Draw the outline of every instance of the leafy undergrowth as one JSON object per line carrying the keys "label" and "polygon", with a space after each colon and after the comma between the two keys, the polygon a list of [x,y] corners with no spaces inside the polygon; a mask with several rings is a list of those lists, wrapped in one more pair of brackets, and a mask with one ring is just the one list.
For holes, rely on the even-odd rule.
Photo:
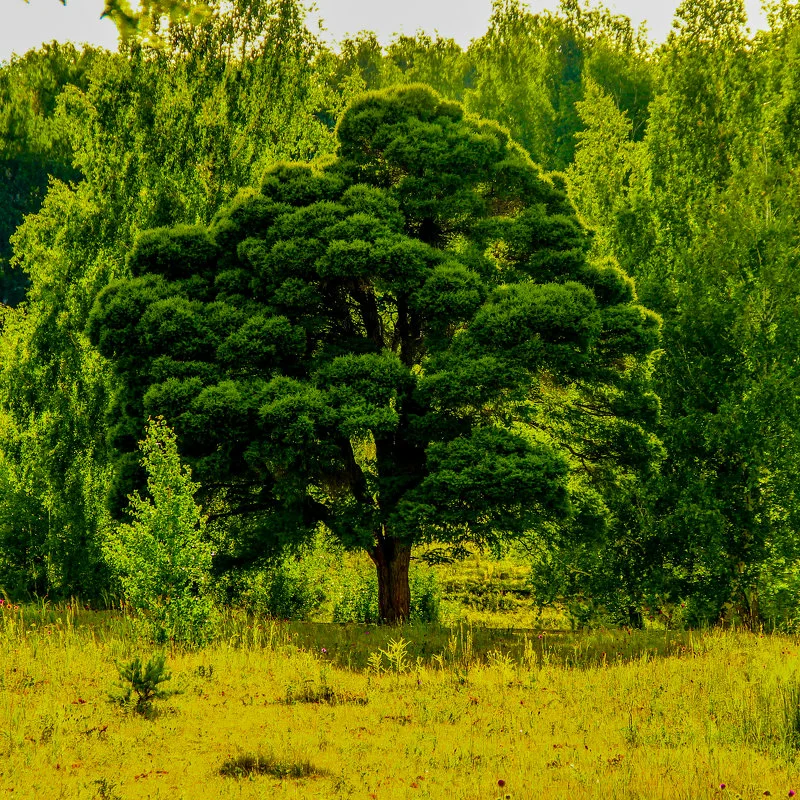
{"label": "leafy undergrowth", "polygon": [[443,616],[451,620],[462,620],[493,627],[568,627],[568,620],[564,614],[548,610],[543,614],[532,598],[528,580],[532,568],[524,559],[511,554],[499,559],[472,552],[467,558],[450,564],[438,565],[435,570],[444,600]]}
{"label": "leafy undergrowth", "polygon": [[480,800],[499,798],[781,798],[800,788],[800,649],[797,638],[717,631],[664,635],[656,646],[652,633],[609,631],[588,635],[523,633],[415,626],[399,630],[346,626],[254,625],[232,617],[217,642],[201,650],[166,652],[174,696],[153,701],[159,713],[150,718],[127,712],[107,700],[120,664],[137,657],[147,662],[155,651],[129,635],[125,618],[104,616],[96,627],[87,612],[31,609],[0,615],[0,793],[13,798],[245,798],[282,797]]}

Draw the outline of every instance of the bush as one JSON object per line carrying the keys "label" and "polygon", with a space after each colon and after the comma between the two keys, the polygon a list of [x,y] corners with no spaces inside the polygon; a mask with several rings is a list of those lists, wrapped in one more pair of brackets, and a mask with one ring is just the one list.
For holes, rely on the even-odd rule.
{"label": "bush", "polygon": [[759,577],[758,594],[759,611],[762,619],[766,622],[768,627],[789,633],[797,633],[800,629],[800,566],[776,557],[766,563]]}
{"label": "bush", "polygon": [[117,576],[126,600],[139,614],[149,633],[157,642],[174,641],[197,645],[204,643],[210,637],[215,611],[210,595],[211,546],[205,536],[206,519],[193,499],[198,485],[192,483],[190,469],[181,466],[174,433],[162,418],[148,420],[146,437],[140,444],[143,457],[141,462],[147,473],[148,498],[142,498],[137,492],[130,496],[129,514],[133,522],[116,526],[108,534],[103,548],[106,560]]}
{"label": "bush", "polygon": [[376,623],[380,620],[378,606],[378,587],[377,576],[374,569],[365,565],[351,566],[348,570],[343,563],[343,568],[338,577],[332,616],[335,623],[355,622],[364,623]]}
{"label": "bush", "polygon": [[246,753],[227,760],[223,764],[219,771],[223,777],[246,778],[255,775],[264,775],[280,780],[305,778],[325,774],[306,759],[296,760],[278,758],[271,755],[263,755],[259,753]]}
{"label": "bush", "polygon": [[321,584],[310,555],[308,560],[286,556],[268,567],[258,570],[252,570],[235,577],[232,586],[236,603],[252,614],[280,619],[305,620],[312,616],[319,608],[325,597]]}
{"label": "bush", "polygon": [[435,573],[432,569],[420,566],[412,569],[410,576],[411,604],[411,620],[421,622],[432,623],[440,621],[440,614],[441,590]]}

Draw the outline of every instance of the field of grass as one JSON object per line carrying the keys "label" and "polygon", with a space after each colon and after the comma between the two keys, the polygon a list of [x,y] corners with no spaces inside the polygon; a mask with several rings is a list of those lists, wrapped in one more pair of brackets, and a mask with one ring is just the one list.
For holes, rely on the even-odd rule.
{"label": "field of grass", "polygon": [[146,661],[155,651],[136,638],[130,621],[118,614],[31,607],[0,612],[0,797],[27,798],[323,798],[489,800],[497,798],[726,798],[786,797],[800,786],[800,648],[795,637],[763,636],[729,631],[679,632],[516,633],[512,630],[418,625],[400,629],[350,625],[256,623],[230,617],[216,643],[200,651],[167,651],[166,661],[173,678],[162,685],[179,693],[156,702],[146,716],[108,701],[120,680],[117,667],[138,655]]}

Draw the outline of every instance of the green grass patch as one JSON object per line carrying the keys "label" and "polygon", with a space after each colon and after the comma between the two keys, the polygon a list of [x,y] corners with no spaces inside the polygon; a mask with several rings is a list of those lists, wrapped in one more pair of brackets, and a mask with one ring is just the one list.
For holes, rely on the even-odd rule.
{"label": "green grass patch", "polygon": [[287,687],[285,695],[285,703],[289,705],[296,703],[304,703],[334,705],[350,704],[361,705],[367,705],[368,699],[365,694],[357,694],[339,689],[335,689],[324,683],[317,685],[310,679],[306,679],[301,685],[291,684]]}
{"label": "green grass patch", "polygon": [[323,775],[321,771],[312,765],[310,761],[304,760],[295,761],[277,758],[271,755],[245,753],[226,760],[219,770],[220,776],[239,779],[254,776],[268,776],[280,779],[298,779]]}

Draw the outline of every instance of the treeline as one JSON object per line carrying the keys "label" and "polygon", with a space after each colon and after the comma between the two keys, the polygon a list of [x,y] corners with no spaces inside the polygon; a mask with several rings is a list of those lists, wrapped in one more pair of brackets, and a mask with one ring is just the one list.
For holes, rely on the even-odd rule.
{"label": "treeline", "polygon": [[[112,280],[128,276],[128,253],[142,230],[179,224],[208,225],[222,206],[276,162],[321,159],[335,153],[335,123],[352,98],[365,90],[423,82],[478,115],[501,122],[544,170],[558,172],[583,223],[593,232],[591,258],[616,260],[636,281],[639,300],[662,316],[662,353],[651,378],[662,405],[656,434],[664,445],[661,463],[605,482],[604,525],[581,528],[580,519],[531,532],[528,543],[534,565],[533,589],[541,602],[566,601],[580,620],[602,617],[635,625],[654,611],[694,624],[728,618],[791,627],[800,622],[800,499],[795,495],[800,458],[797,376],[800,347],[798,142],[800,114],[800,7],[786,0],[772,7],[769,30],[749,37],[742,0],[684,0],[666,44],[656,48],[624,17],[568,0],[555,13],[534,14],[516,0],[497,0],[487,33],[465,50],[451,40],[403,36],[384,47],[368,33],[329,49],[308,31],[296,0],[236,0],[199,24],[172,23],[154,40],[130,40],[116,53],[52,44],[0,67],[0,325],[0,585],[9,595],[101,598],[112,589],[101,554],[101,536],[123,504],[128,477],[117,454],[143,431],[123,431],[109,415],[125,389],[89,340],[86,327],[96,297]],[[222,513],[210,529],[219,554],[232,553],[228,541],[247,535]],[[215,567],[223,571],[237,560],[219,557]]]}

